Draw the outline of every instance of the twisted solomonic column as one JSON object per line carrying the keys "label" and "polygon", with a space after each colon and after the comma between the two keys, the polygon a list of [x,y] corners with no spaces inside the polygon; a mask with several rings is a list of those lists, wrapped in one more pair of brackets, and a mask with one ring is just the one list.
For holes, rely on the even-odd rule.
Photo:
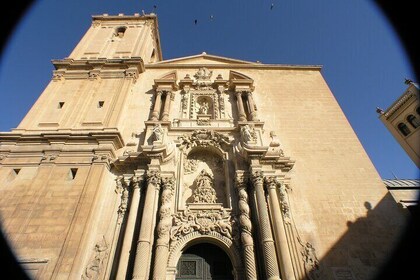
{"label": "twisted solomonic column", "polygon": [[[279,200],[277,193],[277,188],[281,188],[281,184],[276,177],[271,176],[264,178],[265,183],[268,193],[268,198],[271,211],[271,215],[273,227],[275,235],[275,242],[278,255],[280,262],[281,271],[283,280],[295,280],[292,262],[284,226],[284,219],[280,207]],[[282,197],[280,203],[282,203]]]}
{"label": "twisted solomonic column", "polygon": [[175,181],[173,177],[162,177],[162,183],[161,206],[159,212],[159,221],[157,227],[157,233],[158,235],[156,243],[156,247],[154,264],[153,275],[153,279],[166,280],[166,272],[169,250],[169,244],[170,236],[169,232],[172,225],[172,218],[171,214],[172,202],[172,198],[174,190]]}
{"label": "twisted solomonic column", "polygon": [[246,182],[243,174],[236,174],[235,180],[235,184],[237,189],[238,195],[239,220],[240,224],[241,234],[241,239],[243,247],[246,279],[257,279],[256,265],[255,260],[254,244],[252,234],[252,223],[250,217],[250,210],[248,202],[248,194],[246,188]]}
{"label": "twisted solomonic column", "polygon": [[275,246],[272,234],[268,211],[264,193],[263,179],[263,175],[262,171],[252,171],[252,180],[256,195],[256,200],[258,212],[259,224],[259,228],[262,245],[264,266],[266,274],[266,278],[270,280],[280,280],[280,276],[277,259]]}
{"label": "twisted solomonic column", "polygon": [[147,189],[139,235],[137,243],[137,247],[132,279],[148,279],[150,271],[151,255],[152,244],[154,239],[153,234],[155,226],[158,200],[157,198],[160,190],[161,178],[159,171],[154,170],[150,170],[146,172]]}

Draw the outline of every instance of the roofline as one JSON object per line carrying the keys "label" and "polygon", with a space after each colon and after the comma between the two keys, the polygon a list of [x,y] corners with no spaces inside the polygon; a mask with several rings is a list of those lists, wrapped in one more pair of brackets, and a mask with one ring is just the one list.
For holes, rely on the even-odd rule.
{"label": "roofline", "polygon": [[217,69],[235,68],[236,69],[250,69],[248,68],[257,69],[267,69],[280,70],[284,69],[293,70],[293,69],[298,70],[318,70],[318,71],[322,69],[322,65],[299,65],[277,64],[231,64],[233,63],[227,64],[205,64],[196,63],[192,64],[145,64],[145,69],[176,69],[176,68],[180,69],[184,69],[202,67]]}
{"label": "roofline", "polygon": [[[263,64],[259,62],[254,62],[236,59],[229,58],[221,56],[211,55],[204,52],[200,54],[182,57],[165,60],[150,64],[146,64],[144,68],[185,68],[191,68],[204,67],[217,69],[226,68],[250,68],[263,69],[267,68],[272,69],[299,69],[320,70],[322,67],[322,65],[303,65],[281,64]],[[231,62],[224,64],[204,64],[200,63],[184,64],[177,64],[176,62],[190,59],[199,58],[201,57],[204,58],[211,58]]]}

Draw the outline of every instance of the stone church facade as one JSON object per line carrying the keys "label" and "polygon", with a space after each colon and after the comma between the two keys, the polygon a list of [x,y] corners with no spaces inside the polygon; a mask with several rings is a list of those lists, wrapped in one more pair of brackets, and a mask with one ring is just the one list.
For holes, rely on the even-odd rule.
{"label": "stone church facade", "polygon": [[92,16],[92,25],[69,57],[52,61],[55,68],[51,81],[18,127],[0,134],[0,208],[3,230],[23,267],[36,279],[370,279],[382,266],[393,250],[406,220],[406,214],[393,201],[322,76],[320,66],[264,64],[205,54],[167,60],[162,59],[156,15],[108,15]]}

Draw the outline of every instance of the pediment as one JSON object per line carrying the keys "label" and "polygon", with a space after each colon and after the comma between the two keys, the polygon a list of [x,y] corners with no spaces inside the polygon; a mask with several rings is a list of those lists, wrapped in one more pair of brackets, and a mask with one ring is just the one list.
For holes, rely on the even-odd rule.
{"label": "pediment", "polygon": [[193,65],[198,64],[213,65],[237,64],[246,64],[250,65],[253,64],[257,64],[256,62],[252,62],[219,56],[218,56],[206,54],[207,53],[204,53],[197,55],[178,58],[167,60],[161,61],[155,64],[170,64]]}

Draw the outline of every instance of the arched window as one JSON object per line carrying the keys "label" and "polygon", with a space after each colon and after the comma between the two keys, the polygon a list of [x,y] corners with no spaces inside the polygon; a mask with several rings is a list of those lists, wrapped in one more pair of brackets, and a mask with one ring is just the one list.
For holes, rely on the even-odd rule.
{"label": "arched window", "polygon": [[403,123],[399,123],[398,126],[399,131],[405,136],[407,136],[411,132],[407,125]]}
{"label": "arched window", "polygon": [[415,128],[419,127],[420,126],[420,122],[418,118],[417,119],[414,115],[410,115],[407,117],[407,121]]}

